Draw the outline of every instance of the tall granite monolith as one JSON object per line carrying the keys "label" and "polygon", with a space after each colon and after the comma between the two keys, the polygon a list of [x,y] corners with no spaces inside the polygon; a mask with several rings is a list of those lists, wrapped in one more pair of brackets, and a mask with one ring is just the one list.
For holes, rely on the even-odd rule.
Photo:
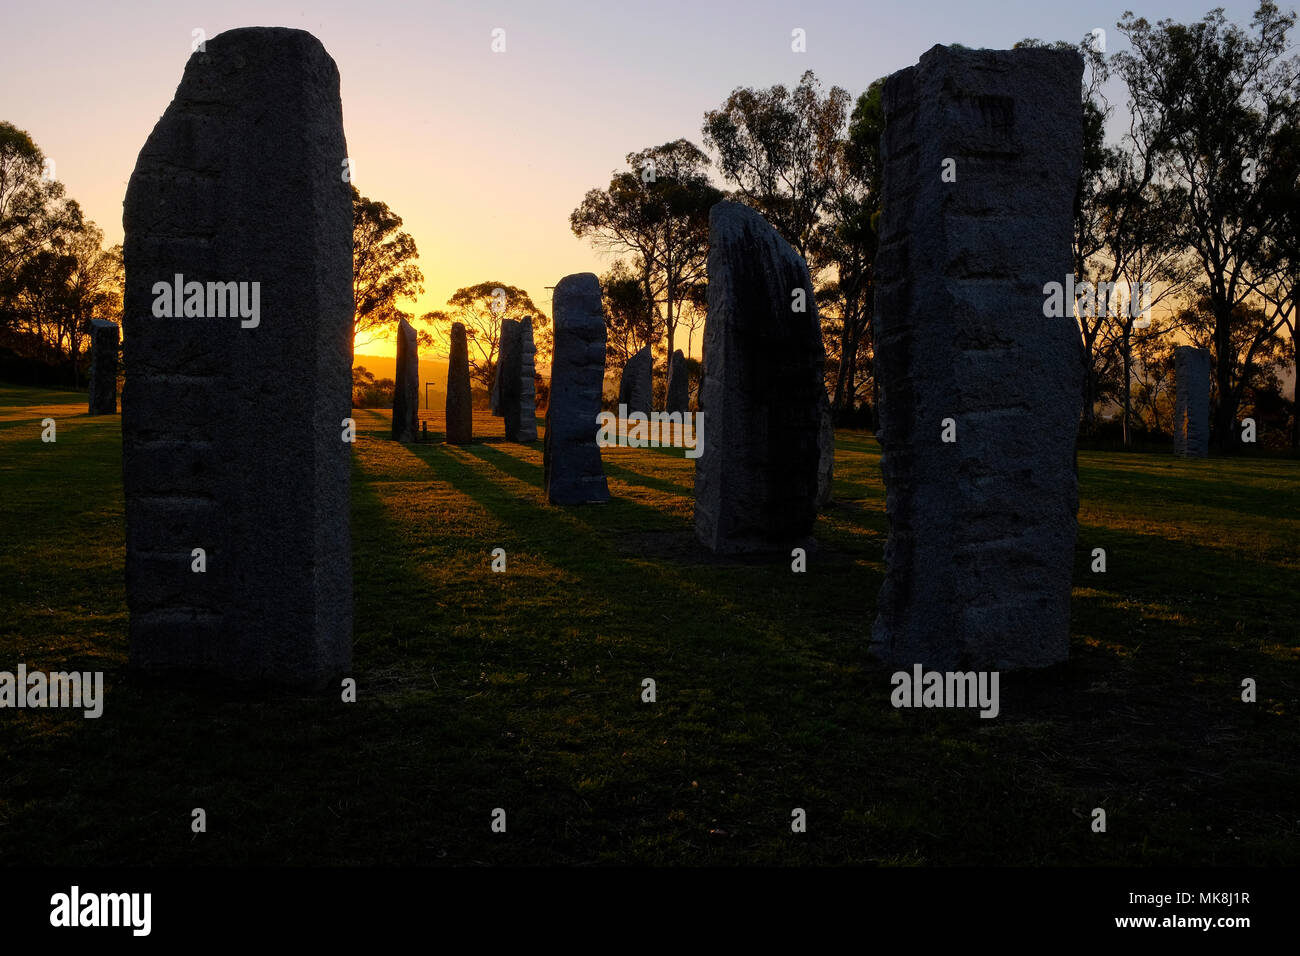
{"label": "tall granite monolith", "polygon": [[695,468],[695,527],[699,540],[715,552],[732,553],[780,549],[806,541],[816,517],[825,354],[808,265],[754,209],[736,203],[721,202],[712,207],[709,218],[708,307],[704,337],[704,366],[701,391],[704,412],[703,449]]}
{"label": "tall granite monolith", "polygon": [[1211,357],[1209,350],[1187,346],[1176,346],[1174,350],[1175,366],[1175,404],[1173,422],[1174,455],[1186,458],[1208,458],[1210,439],[1210,403]]}
{"label": "tall granite monolith", "polygon": [[1062,286],[1072,274],[1071,235],[1082,148],[1081,58],[1076,52],[1036,48],[1001,51],[935,47],[914,66],[889,76],[884,89],[885,130],[881,145],[884,191],[875,274],[875,372],[880,392],[878,438],[890,528],[872,641],[872,652],[890,663],[943,670],[1036,668],[1067,660],[1070,604],[1078,496],[1074,458],[1084,375],[1077,331],[1071,318],[1049,317],[1045,302],[1052,283]]}
{"label": "tall granite monolith", "polygon": [[505,319],[502,323],[499,342],[498,363],[496,379],[499,414],[503,418],[506,441],[519,442],[521,394],[520,388],[522,360],[521,323],[517,320]]}
{"label": "tall granite monolith", "polygon": [[347,155],[336,65],[313,35],[289,28],[247,28],[223,32],[190,56],[177,92],[141,150],[124,199],[125,294],[123,336],[127,370],[122,405],[130,662],[138,669],[318,688],[331,685],[351,666],[352,616],[350,465],[353,210],[349,185],[341,175]]}
{"label": "tall granite monolith", "polygon": [[468,348],[465,324],[457,322],[451,326],[446,403],[446,441],[451,444],[467,444],[473,441],[472,393],[468,359]]}
{"label": "tall granite monolith", "polygon": [[606,333],[599,281],[593,273],[568,275],[555,286],[553,301],[554,340],[543,453],[544,483],[549,502],[560,505],[608,502],[610,496],[596,439],[604,384]]}
{"label": "tall granite monolith", "polygon": [[88,415],[117,414],[117,389],[119,330],[118,324],[106,320],[92,319],[90,333],[91,362],[89,380]]}
{"label": "tall granite monolith", "polygon": [[394,396],[392,412],[392,440],[408,443],[415,441],[418,430],[419,385],[418,346],[416,331],[404,318],[400,318],[397,335]]}
{"label": "tall granite monolith", "polygon": [[689,374],[683,352],[679,349],[674,351],[669,363],[666,391],[665,411],[672,413],[677,412],[685,414],[689,411]]}
{"label": "tall granite monolith", "polygon": [[619,404],[625,406],[628,414],[635,412],[648,414],[652,411],[653,397],[653,362],[650,345],[647,345],[632,356],[625,365],[621,375],[619,394]]}
{"label": "tall granite monolith", "polygon": [[536,404],[535,347],[532,322],[529,317],[520,321],[519,343],[520,382],[519,387],[519,423],[517,440],[524,443],[536,441],[538,437],[536,423]]}

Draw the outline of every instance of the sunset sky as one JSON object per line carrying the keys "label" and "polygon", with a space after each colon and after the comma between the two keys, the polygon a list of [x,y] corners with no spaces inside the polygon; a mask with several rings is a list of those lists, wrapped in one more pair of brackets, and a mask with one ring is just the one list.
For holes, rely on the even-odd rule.
{"label": "sunset sky", "polygon": [[[543,310],[550,311],[549,286],[568,273],[605,270],[610,262],[570,232],[567,218],[589,188],[606,186],[627,153],[684,136],[702,146],[701,119],[737,86],[793,85],[810,68],[826,88],[838,84],[855,96],[880,76],[912,64],[935,42],[1004,48],[1025,37],[1076,41],[1097,26],[1107,30],[1108,52],[1123,45],[1115,23],[1130,6],[1153,22],[1167,16],[1184,22],[1201,18],[1215,2],[1106,2],[1085,4],[1020,0],[983,4],[946,0],[915,4],[867,2],[601,2],[458,4],[439,2],[293,3],[87,2],[8,3],[5,13],[5,78],[0,90],[0,118],[26,130],[56,165],[56,175],[105,233],[108,244],[122,241],[121,201],[139,150],[178,86],[196,28],[211,36],[239,26],[291,26],[315,33],[340,67],[346,136],[360,192],[390,204],[418,244],[426,294],[401,306],[417,315],[441,307],[456,288],[490,279],[524,287]],[[1247,25],[1256,2],[1226,2],[1228,19]],[[807,53],[790,51],[793,29],[806,30]],[[506,30],[506,53],[491,52],[492,30]],[[367,347],[366,352],[391,353],[391,345]]]}

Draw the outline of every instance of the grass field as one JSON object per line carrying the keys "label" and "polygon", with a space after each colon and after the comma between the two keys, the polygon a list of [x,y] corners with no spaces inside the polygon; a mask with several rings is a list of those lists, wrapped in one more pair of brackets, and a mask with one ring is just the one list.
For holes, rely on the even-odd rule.
{"label": "grass field", "polygon": [[[0,386],[0,670],[105,670],[104,717],[52,710],[0,710],[0,859],[6,863],[341,864],[1300,864],[1300,462],[1274,460],[1178,462],[1171,455],[1079,453],[1081,500],[1069,666],[1002,679],[1000,716],[984,721],[973,711],[896,710],[889,705],[890,671],[865,656],[887,529],[876,441],[866,432],[837,433],[835,504],[818,521],[807,574],[792,574],[789,561],[725,560],[708,555],[692,537],[692,462],[669,450],[604,450],[613,503],[573,510],[548,507],[541,492],[541,446],[505,443],[500,419],[476,417],[480,445],[395,444],[387,440],[389,413],[358,410],[352,487],[357,704],[328,697],[198,694],[138,680],[127,669],[120,419],[85,417],[85,395]],[[58,442],[41,443],[41,418],[58,420]],[[1107,549],[1107,573],[1090,572],[1092,548]],[[1240,701],[1244,677],[1258,681],[1258,702]],[[807,810],[807,833],[791,832],[792,808]],[[489,570],[495,547],[507,550],[507,573]],[[490,832],[495,807],[507,810],[507,833]],[[207,833],[191,833],[192,809],[206,810]],[[657,703],[641,702],[644,677],[657,681]],[[1106,833],[1090,829],[1095,807],[1107,811]]]}

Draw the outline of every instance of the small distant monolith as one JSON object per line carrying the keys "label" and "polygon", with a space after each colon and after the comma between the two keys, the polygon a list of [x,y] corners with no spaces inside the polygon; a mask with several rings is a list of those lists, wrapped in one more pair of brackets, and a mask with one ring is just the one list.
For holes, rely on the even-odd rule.
{"label": "small distant monolith", "polygon": [[416,330],[402,317],[399,321],[397,336],[395,383],[392,416],[392,440],[409,444],[416,439],[418,427],[419,384],[418,359],[418,348]]}
{"label": "small distant monolith", "polygon": [[1038,48],[997,51],[935,46],[914,66],[889,76],[883,91],[885,126],[880,148],[884,183],[875,276],[875,373],[879,391],[879,429],[889,531],[871,646],[874,655],[896,665],[945,671],[1038,668],[1067,660],[1078,496],[1074,461],[1084,373],[1074,320],[1048,314],[1047,294],[1072,279],[1071,236],[1083,141],[1083,118],[1079,94],[1083,64],[1078,52]]}
{"label": "small distant monolith", "polygon": [[714,552],[731,553],[779,549],[806,541],[816,517],[825,356],[811,278],[805,261],[755,210],[735,202],[717,203],[709,216],[708,308],[704,338],[704,367],[701,391],[705,420],[703,451],[695,465],[695,525],[698,539]]}
{"label": "small distant monolith", "polygon": [[543,457],[545,489],[549,501],[557,506],[607,502],[610,496],[596,440],[604,380],[606,349],[606,332],[599,281],[593,273],[568,275],[555,286],[553,301],[554,340],[550,384],[550,396],[546,414]]}
{"label": "small distant monolith", "polygon": [[90,336],[91,356],[88,415],[111,415],[117,413],[117,384],[119,329],[117,324],[106,320],[92,319]]}
{"label": "small distant monolith", "polygon": [[246,28],[218,34],[190,56],[176,94],[141,150],[124,199],[124,379],[122,425],[130,663],[147,672],[185,672],[240,681],[335,690],[351,665],[353,615],[349,494],[352,459],[353,212],[337,68],[316,37],[296,29]]}
{"label": "small distant monolith", "polygon": [[625,365],[621,377],[619,395],[619,404],[625,406],[628,414],[638,412],[648,415],[652,411],[653,395],[653,363],[650,346],[647,345],[631,357]]}
{"label": "small distant monolith", "polygon": [[1175,403],[1173,423],[1174,452],[1179,458],[1205,458],[1209,455],[1210,433],[1210,402],[1211,356],[1208,350],[1187,346],[1176,346],[1174,350],[1175,364]]}
{"label": "small distant monolith", "polygon": [[514,442],[519,441],[521,395],[521,361],[522,357],[521,324],[518,320],[504,319],[501,326],[496,380],[499,415],[504,418],[505,439]]}
{"label": "small distant monolith", "polygon": [[519,346],[520,380],[519,385],[519,420],[517,441],[524,443],[537,441],[536,407],[535,347],[532,322],[529,317],[520,321]]}
{"label": "small distant monolith", "polygon": [[451,444],[467,444],[472,442],[472,394],[468,360],[468,350],[465,324],[457,322],[451,326],[446,404],[446,441]]}
{"label": "small distant monolith", "polygon": [[665,409],[669,413],[679,412],[684,414],[689,411],[689,375],[684,354],[681,350],[675,350],[670,360],[667,383]]}

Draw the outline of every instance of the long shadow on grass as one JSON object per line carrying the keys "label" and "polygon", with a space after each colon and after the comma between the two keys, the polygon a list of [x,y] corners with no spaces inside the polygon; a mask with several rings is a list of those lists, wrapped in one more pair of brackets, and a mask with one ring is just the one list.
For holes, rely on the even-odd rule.
{"label": "long shadow on grass", "polygon": [[[606,676],[589,675],[577,688],[586,696],[611,694],[591,717],[615,734],[634,733],[638,748],[648,746],[649,721],[669,721],[653,734],[695,741],[692,761],[685,770],[675,758],[663,772],[711,780],[710,801],[740,785],[799,789],[827,776],[830,767],[867,769],[873,749],[892,752],[885,766],[902,759],[896,734],[883,739],[870,730],[888,709],[885,680],[868,682],[859,665],[862,640],[838,643],[809,623],[809,605],[840,605],[823,624],[843,627],[844,619],[861,617],[854,606],[860,594],[828,586],[810,593],[807,579],[791,575],[783,561],[779,570],[747,567],[693,568],[689,575],[658,562],[625,559],[610,552],[605,541],[620,512],[638,514],[643,522],[670,524],[658,510],[627,501],[577,510],[543,506],[538,492],[524,497],[492,476],[492,471],[534,487],[541,469],[486,445],[460,450],[484,463],[483,469],[438,449],[414,447],[407,449],[427,464],[433,476],[466,495],[508,527],[545,528],[525,542],[528,549],[577,578],[574,602],[629,593],[653,595],[653,606],[624,605],[627,639],[600,642],[599,634],[578,634],[577,642],[620,650],[603,661]],[[659,709],[638,705],[639,678],[653,673],[666,697]],[[556,767],[561,769],[570,736],[553,739],[534,727],[527,739],[554,752]],[[546,631],[547,623],[539,621],[533,642],[549,637],[556,656],[575,654],[574,638]],[[511,706],[524,726],[539,706],[537,691]],[[552,697],[545,702],[560,712],[549,723],[567,723],[576,703]],[[573,780],[559,769],[540,768],[560,786],[572,786]],[[819,849],[831,860],[845,853],[832,839]],[[629,768],[612,778],[615,790],[627,772],[638,781],[638,770]],[[641,793],[653,802],[663,780]],[[717,852],[723,860],[736,857],[720,843]],[[733,745],[718,751],[716,742],[727,740]],[[618,814],[637,814],[620,803]],[[617,677],[622,691],[607,689]],[[792,784],[791,773],[805,783]]]}
{"label": "long shadow on grass", "polygon": [[608,461],[603,461],[603,469],[607,477],[619,478],[629,484],[636,485],[667,494],[694,500],[693,488],[668,480],[649,475]]}
{"label": "long shadow on grass", "polygon": [[[1154,461],[1140,459],[1132,466],[1120,469],[1081,464],[1079,473],[1081,489],[1090,499],[1122,500],[1145,496],[1166,506],[1176,503],[1186,503],[1197,508],[1210,507],[1262,517],[1293,518],[1300,509],[1300,480],[1289,490],[1263,488],[1253,482],[1238,484],[1233,482],[1249,478],[1274,481],[1287,476],[1273,474],[1235,475],[1230,473],[1219,477],[1200,477],[1194,472],[1174,466],[1167,468]],[[1296,469],[1295,479],[1300,479],[1300,469]],[[1147,469],[1161,469],[1157,474]]]}

